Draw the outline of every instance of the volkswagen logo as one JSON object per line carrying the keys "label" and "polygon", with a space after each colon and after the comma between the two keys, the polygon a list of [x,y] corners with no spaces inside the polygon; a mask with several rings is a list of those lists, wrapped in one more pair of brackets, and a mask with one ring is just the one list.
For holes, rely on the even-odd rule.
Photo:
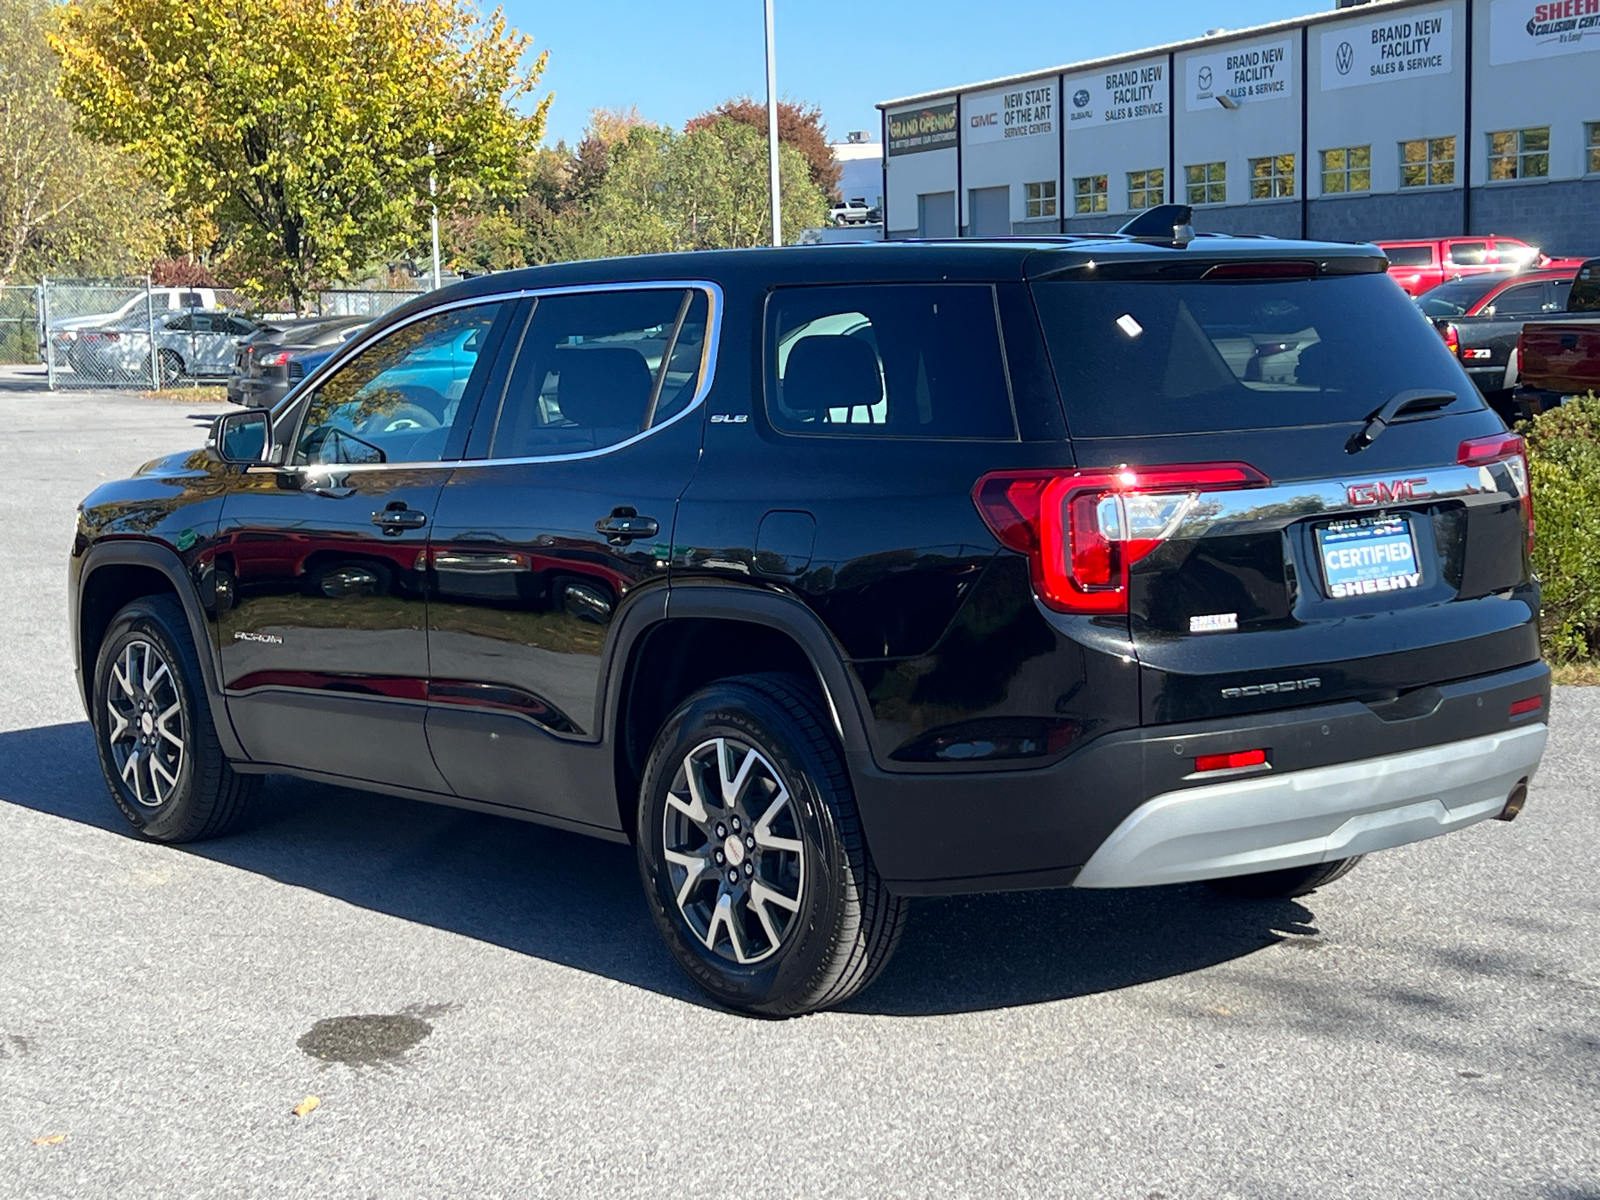
{"label": "volkswagen logo", "polygon": [[1081,109],[1087,107],[1090,101],[1090,94],[1087,89],[1080,88],[1073,94],[1073,102],[1075,107]]}
{"label": "volkswagen logo", "polygon": [[1198,73],[1198,80],[1199,88],[1203,91],[1208,91],[1212,88],[1213,74],[1210,66],[1203,66]]}
{"label": "volkswagen logo", "polygon": [[1353,48],[1350,42],[1342,41],[1337,48],[1335,59],[1336,69],[1340,75],[1348,75],[1352,68],[1354,56]]}

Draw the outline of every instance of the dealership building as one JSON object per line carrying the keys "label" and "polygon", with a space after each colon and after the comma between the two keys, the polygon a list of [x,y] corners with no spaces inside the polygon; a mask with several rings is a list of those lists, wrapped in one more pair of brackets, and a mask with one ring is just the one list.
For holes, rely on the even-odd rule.
{"label": "dealership building", "polygon": [[1339,240],[1366,240],[1496,234],[1522,238],[1554,254],[1600,255],[1600,0],[1389,0],[982,83],[885,102],[882,109],[887,236],[891,238],[1093,233],[1115,229],[1143,208],[1164,202],[1192,203],[1197,230]]}

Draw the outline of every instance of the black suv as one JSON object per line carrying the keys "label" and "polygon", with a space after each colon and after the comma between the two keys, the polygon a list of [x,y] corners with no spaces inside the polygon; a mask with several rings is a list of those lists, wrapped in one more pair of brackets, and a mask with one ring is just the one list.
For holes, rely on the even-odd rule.
{"label": "black suv", "polygon": [[635,845],[650,909],[677,962],[718,1001],[765,1014],[795,1014],[843,1001],[877,976],[901,934],[909,897],[1004,889],[1154,885],[1201,880],[1250,896],[1300,895],[1346,872],[1360,855],[1519,811],[1546,740],[1549,673],[1540,660],[1525,455],[1369,246],[1212,237],[1103,237],[1038,241],[868,245],[704,253],[549,266],[466,281],[394,311],[337,353],[274,409],[225,414],[205,449],[162,458],[84,501],[71,560],[72,627],[83,689],[113,799],[143,836],[175,843],[231,829],[271,771],[528,819]]}

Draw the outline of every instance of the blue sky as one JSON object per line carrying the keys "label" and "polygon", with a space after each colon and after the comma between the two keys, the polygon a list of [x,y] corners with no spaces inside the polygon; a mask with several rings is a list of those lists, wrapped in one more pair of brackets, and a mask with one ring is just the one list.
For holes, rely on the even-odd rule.
{"label": "blue sky", "polygon": [[[1174,0],[1009,4],[985,0],[870,0],[866,3],[776,0],[779,88],[784,97],[820,103],[830,132],[838,140],[850,129],[879,130],[874,104],[878,100],[1200,36],[1210,27],[1239,28],[1334,7],[1330,0],[1215,0],[1198,4]],[[762,0],[707,0],[673,6],[629,0],[603,5],[505,0],[508,19],[552,54],[541,92],[555,91],[547,138],[577,140],[591,108],[637,106],[646,118],[676,126],[734,94],[764,95]]]}

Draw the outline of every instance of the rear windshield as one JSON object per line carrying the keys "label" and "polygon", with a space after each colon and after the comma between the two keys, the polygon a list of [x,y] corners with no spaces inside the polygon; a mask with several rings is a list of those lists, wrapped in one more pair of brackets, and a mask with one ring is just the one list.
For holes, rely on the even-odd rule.
{"label": "rear windshield", "polygon": [[1486,274],[1445,283],[1424,293],[1416,299],[1416,304],[1426,316],[1448,318],[1464,316],[1469,309],[1506,278],[1502,275]]}
{"label": "rear windshield", "polygon": [[1441,389],[1469,396],[1474,389],[1437,332],[1401,290],[1383,274],[1297,280],[1205,282],[1079,280],[1036,284],[1036,299],[1073,438],[1113,437],[1286,427],[1363,420],[1398,391],[1409,389]]}

